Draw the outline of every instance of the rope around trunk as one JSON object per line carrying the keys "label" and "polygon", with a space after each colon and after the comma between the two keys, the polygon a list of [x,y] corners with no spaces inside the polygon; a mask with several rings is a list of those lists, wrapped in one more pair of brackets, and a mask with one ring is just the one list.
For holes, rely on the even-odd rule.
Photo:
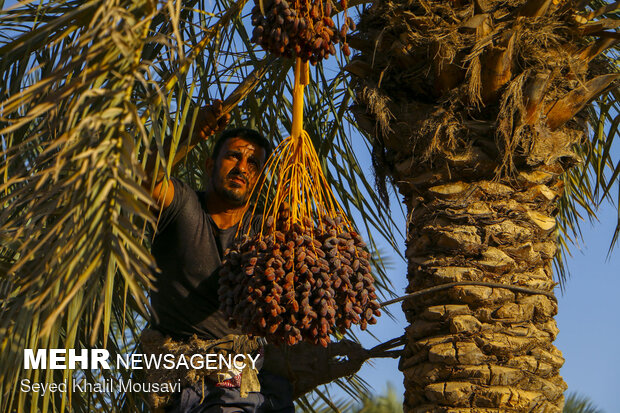
{"label": "rope around trunk", "polygon": [[[504,288],[513,291],[523,293],[544,295],[552,299],[557,302],[557,299],[553,293],[536,289],[524,287],[508,285],[499,283],[468,281],[444,284],[424,289],[390,300],[379,304],[383,307],[402,301],[408,298],[416,297],[431,293],[458,286],[482,286],[496,288]],[[404,335],[380,344],[368,350],[365,350],[363,357],[366,360],[372,358],[398,358],[401,354],[403,349],[394,350],[394,348],[404,345],[406,340]]]}
{"label": "rope around trunk", "polygon": [[383,307],[402,301],[406,299],[420,296],[457,286],[483,286],[497,288],[502,288],[517,292],[540,295],[544,295],[557,302],[557,299],[553,293],[536,289],[498,283],[471,281],[465,281],[461,282],[456,282],[444,284],[424,289],[390,300],[380,303],[380,306]]}
{"label": "rope around trunk", "polygon": [[[552,299],[557,302],[557,298],[550,292],[524,287],[515,286],[498,283],[470,281],[464,281],[444,284],[424,289],[390,300],[379,304],[383,307],[402,301],[408,298],[416,297],[457,286],[483,286],[497,288],[503,288],[522,293],[544,295]],[[395,348],[405,344],[406,340],[405,335],[403,335],[380,344],[368,350],[364,350],[362,357],[365,361],[371,358],[397,358],[401,356],[403,349],[399,349],[395,350]]]}

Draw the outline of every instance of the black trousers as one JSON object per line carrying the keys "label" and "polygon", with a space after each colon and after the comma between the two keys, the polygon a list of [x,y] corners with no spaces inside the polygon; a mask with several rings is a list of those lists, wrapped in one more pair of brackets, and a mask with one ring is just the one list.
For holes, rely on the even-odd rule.
{"label": "black trousers", "polygon": [[205,381],[203,398],[202,382],[198,383],[192,387],[187,387],[176,397],[171,405],[166,409],[166,413],[294,413],[295,411],[292,399],[292,386],[287,379],[265,372],[259,372],[258,376],[261,386],[261,393],[251,392],[246,398],[242,398],[238,388],[230,388],[218,387]]}

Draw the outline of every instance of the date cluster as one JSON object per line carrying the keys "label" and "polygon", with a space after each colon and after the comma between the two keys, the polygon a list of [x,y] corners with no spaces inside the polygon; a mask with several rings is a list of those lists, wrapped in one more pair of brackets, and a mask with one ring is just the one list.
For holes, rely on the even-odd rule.
{"label": "date cluster", "polygon": [[366,245],[358,233],[345,229],[340,218],[322,217],[322,224],[315,228],[309,218],[304,218],[303,223],[290,224],[288,205],[280,209],[277,221],[270,217],[266,221],[268,235],[250,237],[244,236],[228,250],[221,269],[219,293],[221,308],[230,318],[231,327],[240,327],[243,333],[265,337],[272,342],[293,345],[302,340],[325,346],[330,342],[330,334],[337,331],[342,333],[353,324],[359,324],[362,330],[369,324],[375,324],[380,313]]}
{"label": "date cluster", "polygon": [[[351,55],[350,48],[346,41],[346,35],[349,30],[355,30],[355,24],[351,18],[345,16],[345,23],[338,29],[331,17],[333,8],[331,0],[317,0],[313,2],[301,0],[290,3],[285,0],[265,0],[262,11],[258,0],[252,11],[252,23],[254,28],[251,40],[260,45],[266,50],[276,55],[290,58],[298,57],[315,65],[320,61],[336,53],[335,45],[340,43],[343,53],[347,56]],[[347,4],[346,0],[341,0],[340,5],[346,11]]]}

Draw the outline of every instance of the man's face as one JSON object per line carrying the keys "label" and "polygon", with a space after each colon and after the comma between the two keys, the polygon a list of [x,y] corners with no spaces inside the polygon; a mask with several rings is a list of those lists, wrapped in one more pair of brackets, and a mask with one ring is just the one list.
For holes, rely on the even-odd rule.
{"label": "man's face", "polygon": [[213,168],[211,172],[211,181],[214,189],[217,194],[227,201],[236,206],[242,206],[246,202],[266,160],[266,153],[263,148],[253,143],[242,138],[233,137],[226,140],[221,148],[219,153],[213,164]]}

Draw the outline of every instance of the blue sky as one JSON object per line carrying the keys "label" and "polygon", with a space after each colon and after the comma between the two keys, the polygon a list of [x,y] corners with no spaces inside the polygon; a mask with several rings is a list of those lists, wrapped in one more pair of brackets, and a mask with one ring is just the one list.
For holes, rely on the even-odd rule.
{"label": "blue sky", "polygon": [[620,338],[620,326],[617,306],[620,301],[620,250],[616,248],[609,260],[605,260],[617,217],[617,213],[614,207],[608,205],[600,210],[600,221],[592,225],[584,225],[584,240],[581,252],[575,249],[573,256],[568,262],[573,276],[567,281],[564,294],[558,294],[559,302],[559,313],[556,318],[560,332],[555,344],[564,354],[566,361],[561,372],[571,391],[577,391],[589,396],[601,408],[610,413],[620,411],[620,393],[618,389],[620,382],[620,354],[617,349]]}

